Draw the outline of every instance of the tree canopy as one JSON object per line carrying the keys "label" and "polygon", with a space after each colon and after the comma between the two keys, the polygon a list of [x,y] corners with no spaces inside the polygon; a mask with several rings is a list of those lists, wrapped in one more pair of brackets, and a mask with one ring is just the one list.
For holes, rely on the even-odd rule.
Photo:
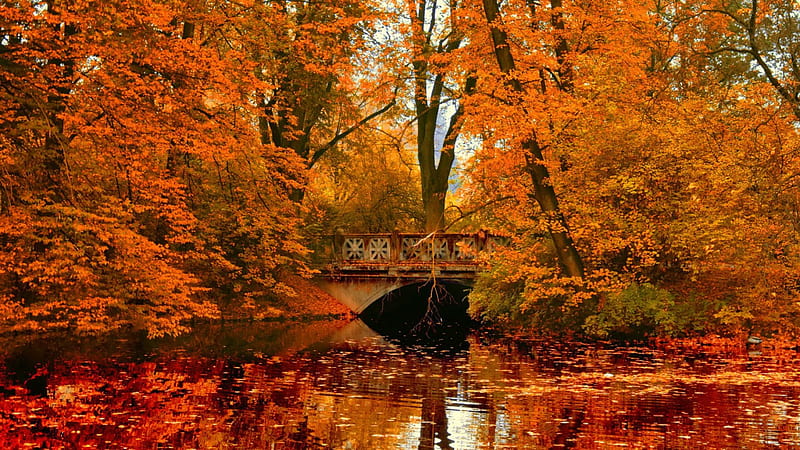
{"label": "tree canopy", "polygon": [[800,79],[798,13],[791,0],[598,2],[558,0],[425,0],[400,2],[135,0],[119,1],[24,0],[0,2],[0,309],[5,331],[69,328],[91,333],[132,325],[154,336],[184,332],[189,321],[220,316],[221,296],[241,303],[285,297],[291,290],[281,273],[307,273],[322,237],[340,229],[360,232],[487,229],[510,236],[511,245],[484,257],[487,267],[469,298],[475,317],[541,330],[578,332],[596,336],[717,332],[762,332],[798,328],[800,211]]}

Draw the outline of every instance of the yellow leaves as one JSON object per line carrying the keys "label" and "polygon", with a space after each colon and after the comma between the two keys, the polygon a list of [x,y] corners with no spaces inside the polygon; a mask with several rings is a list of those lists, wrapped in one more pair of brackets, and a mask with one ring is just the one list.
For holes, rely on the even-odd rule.
{"label": "yellow leaves", "polygon": [[632,176],[628,175],[615,175],[610,178],[610,190],[612,193],[616,190],[622,197],[632,196],[633,197],[640,195],[647,195],[650,191],[644,179],[635,175]]}

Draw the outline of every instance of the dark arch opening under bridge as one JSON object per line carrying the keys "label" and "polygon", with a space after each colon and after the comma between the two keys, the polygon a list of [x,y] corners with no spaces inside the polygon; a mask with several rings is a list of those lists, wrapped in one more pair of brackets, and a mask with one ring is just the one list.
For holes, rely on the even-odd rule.
{"label": "dark arch opening under bridge", "polygon": [[450,281],[440,281],[436,282],[418,282],[400,287],[390,292],[368,306],[359,316],[370,328],[385,336],[406,339],[410,337],[431,337],[431,335],[448,336],[467,332],[474,323],[468,314],[468,298],[470,287],[462,283]]}

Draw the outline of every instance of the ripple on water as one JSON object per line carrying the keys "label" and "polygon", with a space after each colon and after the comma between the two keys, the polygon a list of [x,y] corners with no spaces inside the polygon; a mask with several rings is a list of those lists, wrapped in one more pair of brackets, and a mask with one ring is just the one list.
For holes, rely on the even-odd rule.
{"label": "ripple on water", "polygon": [[360,339],[337,339],[340,328],[318,323],[308,325],[256,324],[225,330],[212,326],[180,339],[142,341],[136,336],[90,343],[40,342],[7,349],[0,371],[0,447],[5,448],[39,447],[146,448],[464,448],[697,448],[739,448],[800,446],[800,372],[797,358],[791,354],[674,354],[654,349],[565,342],[523,341],[472,333],[452,350],[438,346],[407,345],[359,330]]}

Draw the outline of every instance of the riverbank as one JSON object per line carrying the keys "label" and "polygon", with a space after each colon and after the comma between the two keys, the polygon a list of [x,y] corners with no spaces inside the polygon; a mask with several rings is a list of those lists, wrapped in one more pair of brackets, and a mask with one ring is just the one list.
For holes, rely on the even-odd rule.
{"label": "riverbank", "polygon": [[284,287],[279,290],[280,295],[274,294],[227,299],[220,302],[220,312],[222,320],[304,320],[329,317],[334,318],[354,318],[355,314],[308,279],[295,275],[283,275],[279,281]]}

